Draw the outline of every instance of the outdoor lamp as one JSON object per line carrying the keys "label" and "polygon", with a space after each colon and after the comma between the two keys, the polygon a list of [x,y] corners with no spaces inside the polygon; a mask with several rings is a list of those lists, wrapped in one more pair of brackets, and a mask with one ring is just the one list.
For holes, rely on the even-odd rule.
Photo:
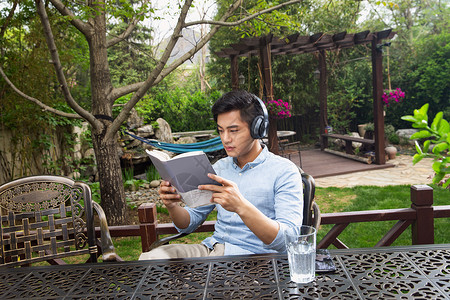
{"label": "outdoor lamp", "polygon": [[242,85],[245,83],[245,76],[241,74],[240,74],[238,78],[239,80],[239,84]]}
{"label": "outdoor lamp", "polygon": [[320,73],[321,73],[319,69],[317,69],[313,72],[315,79],[320,79]]}

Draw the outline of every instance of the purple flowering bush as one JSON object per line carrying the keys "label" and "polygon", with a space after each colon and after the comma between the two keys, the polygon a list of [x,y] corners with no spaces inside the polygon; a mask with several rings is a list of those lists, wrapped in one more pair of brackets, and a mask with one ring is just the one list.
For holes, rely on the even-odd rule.
{"label": "purple flowering bush", "polygon": [[270,115],[277,119],[280,119],[287,118],[291,117],[291,113],[290,111],[292,108],[290,104],[286,101],[286,102],[281,99],[277,99],[279,100],[271,100],[265,103],[269,114]]}
{"label": "purple flowering bush", "polygon": [[405,97],[405,93],[400,90],[402,89],[398,88],[397,89],[389,91],[390,90],[385,90],[384,94],[382,96],[382,101],[388,106],[391,104],[389,103],[395,102],[397,103],[402,101]]}

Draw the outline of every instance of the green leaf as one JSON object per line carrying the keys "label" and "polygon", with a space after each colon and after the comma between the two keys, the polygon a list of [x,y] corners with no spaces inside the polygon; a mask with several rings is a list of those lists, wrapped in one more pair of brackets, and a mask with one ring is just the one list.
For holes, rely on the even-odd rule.
{"label": "green leaf", "polygon": [[427,115],[429,104],[427,103],[423,105],[419,110],[420,114],[426,117]]}
{"label": "green leaf", "polygon": [[444,182],[443,187],[446,188],[449,186],[450,182],[450,177],[448,178],[446,178],[448,179]]}
{"label": "green leaf", "polygon": [[407,121],[412,122],[416,122],[418,121],[415,117],[410,115],[405,115],[407,116],[402,116],[401,119]]}
{"label": "green leaf", "polygon": [[439,128],[438,126],[437,130],[439,134],[439,135],[444,136],[446,134],[447,134],[447,136],[450,131],[450,126],[448,122],[444,119],[442,119],[439,124]]}
{"label": "green leaf", "polygon": [[433,181],[433,183],[437,184],[438,183],[444,178],[445,174],[446,173],[441,172],[443,173],[438,173],[434,176]]}
{"label": "green leaf", "polygon": [[423,145],[423,151],[424,153],[428,153],[430,144],[430,140],[426,140]]}
{"label": "green leaf", "polygon": [[421,161],[424,156],[423,154],[415,154],[413,157],[413,165],[414,165],[420,161]]}
{"label": "green leaf", "polygon": [[445,142],[443,142],[438,144],[433,148],[432,152],[437,155],[438,154],[443,151],[449,148],[449,144]]}
{"label": "green leaf", "polygon": [[412,126],[414,128],[425,128],[427,127],[427,123],[425,122],[426,123],[420,122],[415,122],[417,123],[413,123]]}
{"label": "green leaf", "polygon": [[417,153],[422,155],[423,153],[421,148],[420,147],[419,143],[416,141],[415,140],[415,145],[416,151]]}
{"label": "green leaf", "polygon": [[431,133],[430,132],[426,130],[422,130],[422,131],[417,132],[413,134],[410,138],[411,139],[416,139],[427,138],[431,136]]}
{"label": "green leaf", "polygon": [[441,164],[443,164],[439,161],[435,161],[432,165],[432,169],[437,173],[441,172]]}
{"label": "green leaf", "polygon": [[439,122],[441,121],[443,116],[443,112],[438,112],[433,120],[433,121],[430,127],[431,127],[432,130],[437,131],[438,129]]}

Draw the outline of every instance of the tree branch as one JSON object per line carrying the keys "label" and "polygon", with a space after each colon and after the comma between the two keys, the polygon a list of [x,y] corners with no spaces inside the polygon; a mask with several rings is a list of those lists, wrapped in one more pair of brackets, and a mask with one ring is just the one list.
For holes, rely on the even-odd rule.
{"label": "tree branch", "polygon": [[128,37],[132,32],[139,22],[141,14],[142,16],[145,12],[146,11],[142,8],[151,0],[147,0],[143,2],[141,7],[142,11],[133,17],[132,21],[131,22],[124,32],[117,36],[108,40],[107,43],[107,48],[108,48],[122,41]]}
{"label": "tree branch", "polygon": [[90,26],[79,19],[74,15],[72,11],[71,11],[59,0],[50,0],[54,7],[59,11],[61,15],[65,16],[70,17],[70,23],[81,32],[86,36],[89,36]]}
{"label": "tree branch", "polygon": [[24,93],[20,90],[12,83],[4,72],[2,67],[0,67],[0,72],[3,78],[10,87],[18,94],[22,97],[26,99],[35,103],[41,107],[46,111],[49,111],[60,116],[71,118],[75,118],[79,119],[83,118],[81,116],[77,114],[67,113],[53,108],[43,103],[39,100],[28,95]]}
{"label": "tree branch", "polygon": [[234,22],[217,21],[211,20],[201,20],[187,23],[182,27],[186,28],[192,26],[203,24],[226,26],[230,27],[231,26],[236,26],[255,18],[263,14],[265,14],[283,7],[286,6],[297,3],[301,2],[303,0],[292,0],[272,7],[258,12],[242,19]]}
{"label": "tree branch", "polygon": [[[179,66],[189,59],[207,43],[222,26],[222,25],[218,24],[213,27],[205,36],[201,38],[198,44],[197,44],[189,51],[162,71],[155,82],[156,85],[158,83]],[[223,24],[240,6],[242,1],[237,0],[223,15],[218,22]],[[258,16],[254,13],[254,17]]]}
{"label": "tree branch", "polygon": [[[181,31],[189,10],[192,4],[192,0],[186,0],[183,6],[178,20],[174,30],[163,54],[161,58],[145,82],[143,82],[131,98],[125,105],[122,110],[116,118],[111,126],[109,127],[105,137],[106,138],[112,137],[118,130],[120,126],[126,119],[128,115],[131,110],[136,104],[144,95],[148,90],[148,89],[154,85],[155,81],[164,68],[178,40],[181,36]],[[117,93],[117,89],[113,89],[110,94]]]}
{"label": "tree branch", "polygon": [[126,93],[137,91],[126,104],[121,112],[115,120],[113,124],[108,130],[108,134],[113,134],[119,129],[120,125],[126,118],[128,114],[149,88],[157,84],[179,66],[189,59],[205,45],[222,26],[232,26],[247,21],[264,13],[268,13],[278,8],[291,4],[300,2],[302,0],[294,0],[263,10],[237,22],[227,23],[226,21],[240,6],[243,0],[237,0],[234,2],[210,31],[210,32],[200,39],[199,43],[197,44],[189,51],[166,68],[164,68],[172,52],[177,41],[181,35],[182,28],[187,27],[187,24],[194,25],[195,22],[191,23],[184,23],[186,16],[191,4],[192,0],[186,0],[175,28],[168,44],[162,56],[157,65],[153,70],[146,81],[125,87],[115,89],[110,93],[113,95],[123,95]]}
{"label": "tree branch", "polygon": [[3,37],[6,30],[9,24],[9,22],[12,18],[14,15],[14,13],[19,1],[17,0],[15,1],[14,1],[13,5],[1,28],[0,31],[0,37]]}
{"label": "tree branch", "polygon": [[35,0],[36,6],[37,11],[40,17],[47,43],[51,56],[54,66],[58,81],[60,83],[63,94],[66,101],[73,110],[89,122],[93,127],[97,121],[93,115],[84,109],[73,99],[68,87],[60,60],[59,56],[51,29],[49,20],[45,9],[43,4],[41,0]]}

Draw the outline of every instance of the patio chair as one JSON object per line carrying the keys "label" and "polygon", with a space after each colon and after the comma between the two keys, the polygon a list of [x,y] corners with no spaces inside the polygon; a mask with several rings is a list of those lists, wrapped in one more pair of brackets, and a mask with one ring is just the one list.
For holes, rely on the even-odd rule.
{"label": "patio chair", "polygon": [[302,165],[301,152],[301,148],[300,141],[289,142],[289,140],[287,139],[279,139],[279,148],[280,156],[287,158],[291,161],[291,155],[294,154],[298,154],[299,160],[299,166],[301,169]]}
{"label": "patio chair", "polygon": [[[300,167],[299,169],[302,177],[304,205],[303,210],[303,225],[307,225],[312,226],[317,229],[320,224],[321,220],[320,210],[318,204],[314,201],[315,191],[315,182],[313,177],[303,172],[303,171]],[[177,239],[188,235],[188,233],[179,233],[157,240],[151,244],[149,250],[153,249]],[[207,231],[200,228],[207,225],[200,225],[198,229],[203,232]]]}
{"label": "patio chair", "polygon": [[[30,265],[36,262],[47,261],[51,264],[64,264],[63,258],[71,256],[89,254],[88,262],[96,262],[98,256],[102,254],[103,261],[118,261],[122,260],[115,252],[104,213],[100,205],[92,201],[90,187],[82,182],[76,182],[68,178],[57,176],[32,176],[15,180],[0,186],[0,208],[1,212],[0,235],[0,266],[7,266]],[[97,213],[100,220],[101,242],[97,241],[95,234],[94,219],[94,209]]]}

